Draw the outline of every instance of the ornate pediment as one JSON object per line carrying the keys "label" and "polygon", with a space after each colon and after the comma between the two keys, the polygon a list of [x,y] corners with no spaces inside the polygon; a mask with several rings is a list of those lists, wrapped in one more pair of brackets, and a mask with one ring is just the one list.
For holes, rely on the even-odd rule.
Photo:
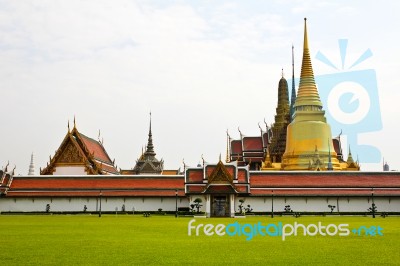
{"label": "ornate pediment", "polygon": [[111,161],[101,142],[97,141],[79,133],[75,125],[71,132],[69,129],[60,146],[57,150],[53,158],[50,155],[50,161],[47,165],[41,172],[42,175],[50,175],[54,173],[57,166],[85,166],[85,171],[89,174],[105,174],[109,173],[113,174],[117,174],[118,172],[114,166],[114,162]]}
{"label": "ornate pediment", "polygon": [[220,161],[212,172],[208,178],[208,183],[227,183],[231,184],[233,183],[233,179],[232,175],[228,172],[222,161]]}
{"label": "ornate pediment", "polygon": [[76,164],[80,163],[80,164],[84,163],[85,160],[84,159],[81,155],[79,151],[75,145],[71,142],[69,142],[62,151],[61,154],[56,163],[69,164]]}

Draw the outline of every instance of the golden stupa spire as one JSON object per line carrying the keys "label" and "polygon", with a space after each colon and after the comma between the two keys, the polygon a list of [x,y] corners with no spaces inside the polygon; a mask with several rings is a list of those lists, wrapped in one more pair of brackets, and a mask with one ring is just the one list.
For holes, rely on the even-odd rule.
{"label": "golden stupa spire", "polygon": [[314,77],[312,66],[310,53],[308,43],[308,39],[306,19],[305,17],[304,22],[304,35],[303,54],[301,71],[300,82],[297,96],[296,101],[294,106],[296,110],[300,106],[317,106],[317,109],[322,109],[322,104],[320,100]]}
{"label": "golden stupa spire", "polygon": [[[340,170],[341,167],[335,151],[333,145],[330,127],[326,120],[325,113],[318,92],[314,77],[308,41],[307,22],[305,18],[304,23],[304,39],[303,54],[299,87],[294,107],[293,119],[287,128],[287,133],[285,153],[283,154],[281,168],[284,170],[308,170],[327,169]],[[319,163],[319,165],[310,165],[310,158],[315,158]]]}

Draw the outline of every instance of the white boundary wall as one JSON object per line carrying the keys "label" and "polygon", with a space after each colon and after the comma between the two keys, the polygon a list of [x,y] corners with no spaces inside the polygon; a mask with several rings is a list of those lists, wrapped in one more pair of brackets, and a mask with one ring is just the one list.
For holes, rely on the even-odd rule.
{"label": "white boundary wall", "polygon": [[[336,206],[333,212],[366,212],[372,203],[371,197],[275,197],[273,198],[274,212],[283,212],[286,205],[290,205],[291,209],[295,212],[329,212],[328,204]],[[100,198],[86,197],[78,197],[64,198],[60,197],[46,198],[14,198],[4,197],[0,199],[0,212],[46,212],[46,204],[50,204],[50,212],[74,211],[75,212],[83,211],[85,204],[88,212],[99,211]],[[121,211],[123,205],[125,205],[125,211],[132,212],[134,207],[134,211],[157,211],[160,207],[164,211],[175,211],[176,197],[106,197],[101,198],[102,211]],[[250,205],[254,212],[271,212],[272,206],[272,197],[236,197],[234,201],[234,209],[237,213],[240,199],[245,199],[244,206]],[[377,207],[377,212],[400,212],[400,197],[374,197],[374,201]],[[178,197],[178,207],[188,207],[196,198],[200,198],[204,201],[200,210],[206,212],[207,204],[207,197],[204,195],[192,195],[188,197]]]}
{"label": "white boundary wall", "polygon": [[[286,205],[290,205],[291,210],[295,212],[330,212],[331,210],[328,205],[336,206],[333,212],[368,212],[368,208],[372,206],[372,201],[371,197],[277,197],[275,196],[273,200],[273,205],[274,212],[283,212]],[[271,212],[272,208],[272,197],[236,197],[234,203],[234,208],[235,212],[239,212],[240,199],[244,199],[243,207],[250,205],[254,212]],[[378,212],[400,212],[400,197],[374,197],[374,202],[376,205]],[[206,212],[207,200],[205,195],[192,195],[190,198],[190,202],[197,198],[201,198],[203,201],[203,205],[200,211]]]}
{"label": "white boundary wall", "polygon": [[[46,212],[46,204],[50,204],[50,212],[56,212],[71,211],[76,212],[83,211],[85,204],[88,212],[98,211],[100,207],[100,197],[96,198],[83,197],[63,198],[56,197],[52,198],[0,198],[0,212]],[[175,211],[176,205],[176,199],[171,197],[128,197],[124,198],[120,197],[102,197],[101,198],[101,211],[121,211],[124,204],[125,206],[125,211],[157,211],[160,207],[164,211]],[[189,206],[188,198],[178,197],[177,203],[178,207],[185,207]]]}
{"label": "white boundary wall", "polygon": [[[274,197],[273,201],[274,201],[273,205],[274,212],[283,212],[286,205],[290,205],[291,210],[295,212],[330,212],[328,205],[336,206],[333,212],[367,212],[367,209],[371,207],[372,203],[371,197]],[[272,197],[237,197],[235,201],[235,211],[238,211],[240,202],[239,199],[245,199],[244,206],[250,205],[254,212],[271,212],[272,206]],[[378,212],[400,212],[400,197],[374,197],[374,202],[376,205]]]}

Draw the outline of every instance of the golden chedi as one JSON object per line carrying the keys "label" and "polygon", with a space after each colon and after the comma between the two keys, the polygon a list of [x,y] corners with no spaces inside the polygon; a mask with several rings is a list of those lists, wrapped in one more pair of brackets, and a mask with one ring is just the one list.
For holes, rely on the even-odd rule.
{"label": "golden chedi", "polygon": [[325,112],[323,108],[315,82],[310,56],[308,44],[306,19],[305,18],[304,31],[304,43],[300,82],[296,100],[294,106],[294,112],[291,123],[287,126],[287,136],[285,153],[283,154],[281,168],[283,170],[341,170],[341,166],[338,160],[333,146],[330,126],[326,121]]}

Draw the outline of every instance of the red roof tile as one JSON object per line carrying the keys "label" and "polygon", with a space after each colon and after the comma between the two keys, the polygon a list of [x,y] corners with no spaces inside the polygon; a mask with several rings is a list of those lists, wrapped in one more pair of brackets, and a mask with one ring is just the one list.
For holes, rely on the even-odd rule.
{"label": "red roof tile", "polygon": [[192,185],[190,186],[191,185],[187,186],[187,192],[190,193],[202,193],[204,190],[206,186],[205,185],[203,186],[194,186]]}
{"label": "red roof tile", "polygon": [[290,188],[302,187],[354,187],[352,188],[366,187],[370,188],[375,187],[400,187],[400,173],[396,174],[375,173],[359,172],[299,172],[295,173],[281,172],[273,172],[269,173],[255,173],[251,174],[251,184],[253,188],[260,187],[292,187]]}
{"label": "red roof tile", "polygon": [[262,162],[263,160],[263,155],[262,155],[259,157],[250,156],[252,157],[246,157],[244,158],[244,162]]}
{"label": "red roof tile", "polygon": [[101,164],[101,169],[106,172],[114,174],[117,174],[118,172],[118,170],[113,166],[112,166],[105,164]]}
{"label": "red roof tile", "polygon": [[187,170],[186,179],[186,183],[194,183],[192,182],[198,183],[202,183],[203,179],[203,169],[189,169]]}
{"label": "red roof tile", "polygon": [[332,139],[333,144],[335,152],[338,154],[342,154],[342,153],[339,140],[337,139]]}
{"label": "red roof tile", "polygon": [[263,151],[263,146],[261,137],[244,137],[243,140],[243,150],[246,151]]}
{"label": "red roof tile", "polygon": [[247,171],[244,169],[239,169],[238,172],[238,178],[237,176],[238,182],[243,183],[248,182],[247,177]]}
{"label": "red roof tile", "polygon": [[[46,190],[48,191],[11,191],[6,195],[12,197],[72,197],[76,196],[87,197],[100,197],[100,191],[96,190],[72,190],[70,191],[66,190],[52,191]],[[175,197],[175,189],[168,190],[101,190],[102,197],[119,197],[124,196],[128,197],[135,196],[159,197],[160,196],[171,197]],[[184,190],[178,190],[178,196],[181,197],[185,196]]]}
{"label": "red roof tile", "polygon": [[241,154],[242,152],[242,144],[241,140],[232,140],[231,143],[231,154]]}
{"label": "red roof tile", "polygon": [[177,170],[163,170],[162,173],[162,175],[175,175],[179,174],[179,171]]}
{"label": "red roof tile", "polygon": [[183,176],[148,176],[150,177],[142,176],[109,176],[105,177],[101,176],[81,176],[77,177],[65,176],[46,176],[24,177],[17,176],[15,177],[10,191],[27,190],[32,191],[39,190],[55,190],[53,191],[62,190],[100,190],[115,189],[119,190],[124,189],[151,189],[155,191],[166,189],[182,189],[184,185],[184,181]]}
{"label": "red roof tile", "polygon": [[232,186],[228,185],[221,185],[215,186],[217,185],[211,185],[206,189],[206,193],[212,194],[219,193],[236,193],[235,189]]}
{"label": "red roof tile", "polygon": [[82,140],[89,151],[90,154],[93,154],[95,159],[112,164],[112,162],[110,158],[102,145],[97,141],[93,139],[88,137],[81,133],[78,134],[80,135]]}
{"label": "red roof tile", "polygon": [[[272,196],[272,194],[275,196],[371,196],[371,189],[347,189],[341,188],[343,189],[338,188],[326,189],[278,189],[274,188],[272,193],[272,189],[251,189],[251,195],[256,196]],[[374,196],[400,196],[400,189],[374,189]]]}

